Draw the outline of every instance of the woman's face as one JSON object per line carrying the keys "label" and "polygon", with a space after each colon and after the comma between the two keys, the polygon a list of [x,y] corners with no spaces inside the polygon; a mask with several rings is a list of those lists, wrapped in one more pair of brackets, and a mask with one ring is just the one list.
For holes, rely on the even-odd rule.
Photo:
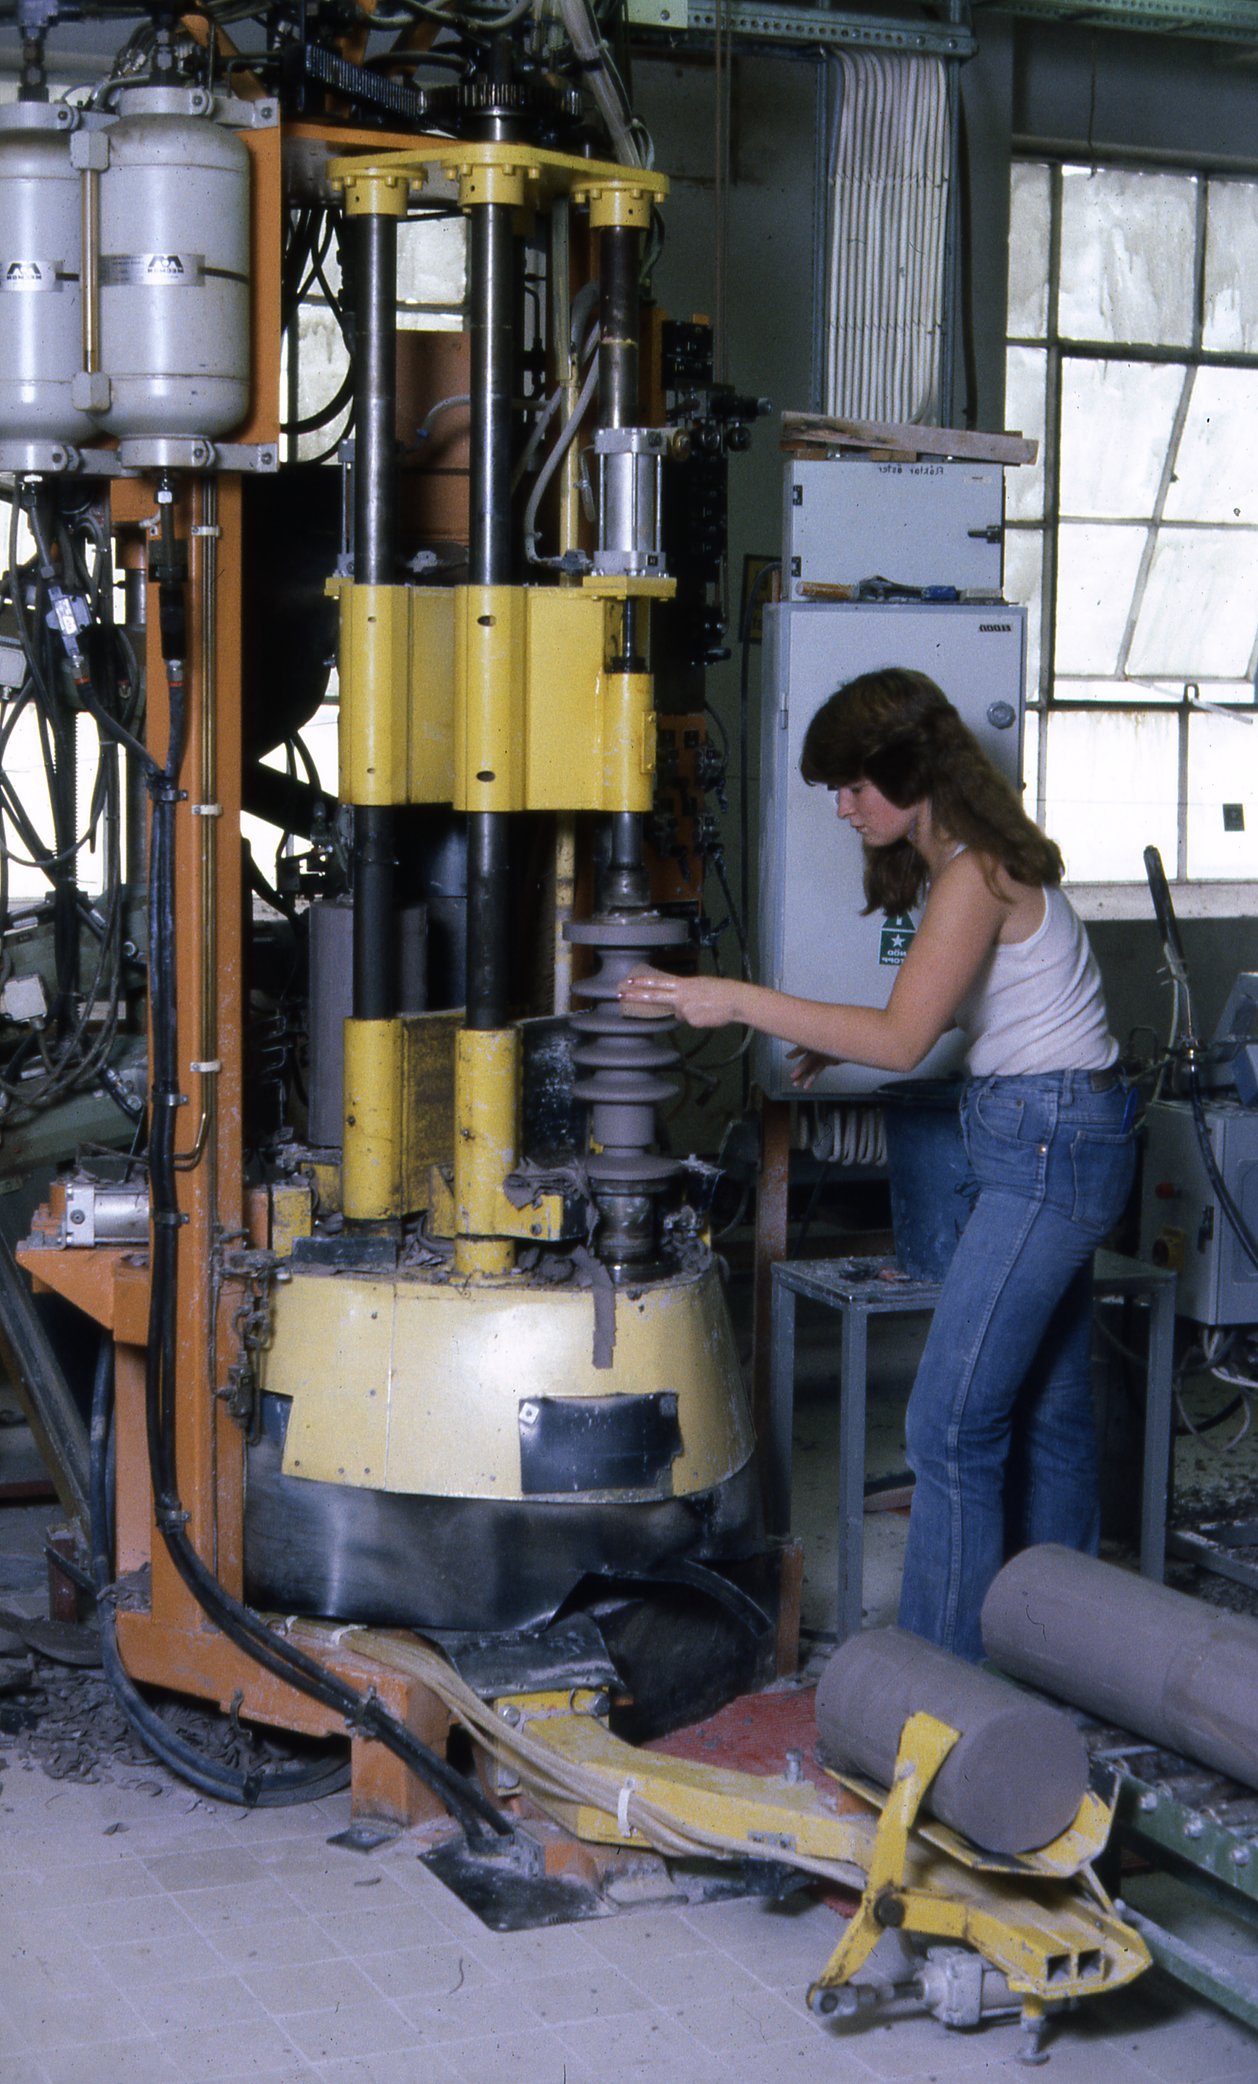
{"label": "woman's face", "polygon": [[851,825],[868,847],[878,848],[891,845],[904,838],[911,838],[916,830],[920,806],[899,807],[891,803],[871,780],[863,778],[852,784],[840,786],[832,790],[836,800],[837,816]]}

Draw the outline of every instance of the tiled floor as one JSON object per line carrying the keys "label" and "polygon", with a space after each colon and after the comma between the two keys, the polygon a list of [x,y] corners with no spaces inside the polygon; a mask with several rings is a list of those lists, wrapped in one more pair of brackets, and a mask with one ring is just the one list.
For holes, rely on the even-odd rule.
{"label": "tiled floor", "polygon": [[[648,1910],[538,1933],[493,1936],[422,1868],[413,1841],[400,1840],[366,1857],[325,1842],[346,1820],[347,1796],[286,1812],[227,1812],[181,1790],[59,1784],[9,1765],[0,1803],[0,2084],[368,2084],[706,2084],[761,2077],[782,2084],[898,2079],[956,2084],[1018,2072],[1016,2027],[995,2023],[976,2035],[950,2033],[928,2018],[842,2028],[812,2020],[803,1993],[839,1935],[837,1913],[806,1896],[779,1908],[750,1902]],[[1258,2040],[1213,2012],[1140,1986],[1066,2020],[1051,2047],[1053,2084],[1239,2084],[1258,2075]]]}
{"label": "tiled floor", "polygon": [[[776,1908],[753,1902],[651,1908],[542,1932],[494,1936],[423,1868],[414,1839],[400,1839],[366,1856],[327,1843],[348,1821],[348,1795],[294,1810],[241,1813],[206,1802],[153,1767],[115,1767],[112,1784],[59,1783],[11,1756],[0,1773],[0,2084],[457,2084],[751,2084],[861,2084],[867,2079],[956,2084],[1019,2074],[1017,2026],[998,2022],[975,2034],[950,2033],[928,2017],[841,2026],[812,2019],[803,1997],[841,1931],[837,1913],[806,1894]],[[1255,2084],[1258,2036],[1149,1979],[1063,2021],[1051,2045],[1051,2084]],[[821,1631],[832,1614],[832,1564],[823,1535],[832,1514],[830,1352],[819,1328],[802,1370],[797,1521],[809,1531],[806,1619]],[[893,1463],[910,1339],[873,1357],[870,1413]],[[868,1579],[870,1618],[888,1618],[903,1522],[873,1519]],[[26,1592],[0,1595],[32,1612]]]}

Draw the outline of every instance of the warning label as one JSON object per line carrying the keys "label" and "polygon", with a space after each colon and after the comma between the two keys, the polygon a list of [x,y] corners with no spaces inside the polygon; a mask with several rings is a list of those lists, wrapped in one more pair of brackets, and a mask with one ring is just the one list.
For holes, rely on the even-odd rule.
{"label": "warning label", "polygon": [[905,959],[916,930],[915,924],[910,914],[895,915],[887,914],[880,932],[880,947],[879,960],[880,966],[899,967]]}

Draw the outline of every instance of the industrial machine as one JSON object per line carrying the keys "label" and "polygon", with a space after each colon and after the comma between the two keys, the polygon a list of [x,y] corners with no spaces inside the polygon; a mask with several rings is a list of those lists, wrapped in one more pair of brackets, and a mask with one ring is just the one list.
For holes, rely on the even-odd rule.
{"label": "industrial machine", "polygon": [[[648,167],[584,6],[483,26],[474,13],[368,44],[356,22],[280,9],[247,49],[201,19],[154,12],[89,96],[46,98],[43,8],[27,18],[24,96],[0,124],[0,461],[13,511],[4,652],[15,702],[37,714],[57,817],[53,985],[14,963],[6,990],[13,1122],[61,1086],[106,1091],[120,1150],[59,1178],[18,1256],[36,1288],[100,1328],[91,1476],[96,1574],[119,1688],[154,1682],[295,1731],[353,1731],[356,1806],[415,1813],[415,1773],[462,1815],[468,1803],[438,1753],[446,1722],[426,1687],[350,1657],[329,1628],[311,1653],[276,1635],[259,1610],[462,1633],[537,1632],[561,1610],[695,1600],[718,1617],[723,1688],[764,1669],[774,1601],[744,1391],[704,1218],[711,1177],[667,1152],[659,1114],[679,1088],[669,1022],[622,1016],[617,983],[636,962],[687,949],[702,897],[702,670],[719,649],[724,466],[760,407],[714,382],[705,327],[666,324],[643,290],[666,178]],[[442,337],[400,326],[399,254],[452,221],[466,228],[462,327]],[[74,735],[96,739],[106,865],[99,905],[79,887]],[[325,406],[303,411],[303,302],[317,293],[342,332],[346,374]],[[329,786],[295,742],[324,700],[335,657],[339,774]],[[242,809],[295,834],[271,882],[241,851]],[[297,460],[302,438],[333,432],[325,460]]]}

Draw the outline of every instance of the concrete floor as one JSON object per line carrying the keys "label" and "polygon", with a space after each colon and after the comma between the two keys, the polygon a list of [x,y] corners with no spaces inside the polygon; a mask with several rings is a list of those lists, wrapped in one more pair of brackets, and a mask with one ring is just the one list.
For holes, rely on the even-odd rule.
{"label": "concrete floor", "polygon": [[[652,1906],[587,1923],[501,1937],[489,1931],[422,1867],[416,1840],[404,1837],[366,1856],[327,1843],[348,1822],[348,1794],[295,1810],[242,1813],[204,1800],[154,1766],[115,1766],[100,1785],[54,1780],[10,1752],[0,1776],[0,2084],[453,2084],[508,2084],[711,2084],[762,2076],[781,2084],[861,2084],[867,2079],[964,2084],[1020,2073],[1017,2027],[997,2022],[973,2034],[950,2033],[928,2017],[843,2026],[813,2020],[803,1995],[843,1929],[836,1911],[806,1893],[776,1908],[757,1902]],[[1055,2084],[1251,2084],[1258,2075],[1258,2036],[1151,1977],[1062,2021],[1050,2045]],[[830,1329],[801,1312],[795,1522],[806,1543],[805,1621],[816,1662],[833,1619],[834,1360]],[[899,1323],[871,1354],[870,1469],[900,1465],[902,1407],[920,1328]],[[39,1611],[41,1510],[0,1507],[0,1605]],[[868,1518],[867,1620],[892,1618],[904,1520],[887,1513]]]}

